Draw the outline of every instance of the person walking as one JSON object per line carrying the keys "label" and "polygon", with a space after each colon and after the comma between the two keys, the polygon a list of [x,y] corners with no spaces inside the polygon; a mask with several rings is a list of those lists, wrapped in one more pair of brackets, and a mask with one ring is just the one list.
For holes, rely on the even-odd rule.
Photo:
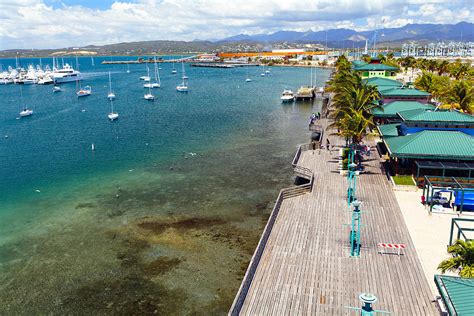
{"label": "person walking", "polygon": [[330,150],[330,142],[328,138],[327,137],[326,144],[326,149],[329,150]]}

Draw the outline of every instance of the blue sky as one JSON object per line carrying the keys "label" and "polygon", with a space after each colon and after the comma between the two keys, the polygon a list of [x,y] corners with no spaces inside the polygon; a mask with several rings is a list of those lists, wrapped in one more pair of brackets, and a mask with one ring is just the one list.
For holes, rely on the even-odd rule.
{"label": "blue sky", "polygon": [[462,21],[474,22],[474,0],[285,0],[116,0],[89,1],[83,0],[0,0],[0,49],[25,48],[52,48],[85,46],[90,44],[99,45],[123,42],[164,39],[171,40],[219,39],[238,34],[252,34],[269,33],[281,30],[315,31],[333,28],[350,28],[358,30],[366,30],[404,26],[408,23],[456,23]]}

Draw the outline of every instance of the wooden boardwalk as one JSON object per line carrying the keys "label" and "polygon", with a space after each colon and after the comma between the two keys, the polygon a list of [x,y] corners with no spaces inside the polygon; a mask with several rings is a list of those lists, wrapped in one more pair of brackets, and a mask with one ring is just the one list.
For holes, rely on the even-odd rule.
{"label": "wooden boardwalk", "polygon": [[[347,179],[337,172],[336,152],[332,155],[326,150],[301,152],[298,165],[312,170],[314,177],[313,192],[282,200],[262,252],[250,281],[244,284],[239,291],[242,303],[241,310],[235,302],[230,314],[258,315],[355,315],[344,306],[360,307],[359,294],[367,291],[377,296],[376,309],[390,311],[394,315],[438,315],[437,311],[431,300],[431,293],[395,197],[387,179],[381,170],[377,153],[372,152],[372,161],[366,162],[366,169],[369,173],[358,176],[356,196],[362,203],[362,249],[360,258],[349,258],[349,227],[343,225],[351,223],[351,214],[348,210],[346,199]],[[378,242],[402,243],[407,246],[403,256],[379,254],[377,247]]]}

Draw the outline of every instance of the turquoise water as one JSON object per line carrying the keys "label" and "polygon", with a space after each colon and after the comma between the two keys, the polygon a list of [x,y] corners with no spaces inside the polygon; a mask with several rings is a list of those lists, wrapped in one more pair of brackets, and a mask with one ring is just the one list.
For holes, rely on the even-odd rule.
{"label": "turquoise water", "polygon": [[[307,119],[311,112],[320,110],[319,102],[282,106],[279,97],[285,87],[294,89],[309,82],[309,69],[281,68],[273,67],[269,76],[262,78],[258,67],[248,69],[253,82],[245,83],[246,68],[220,69],[186,67],[190,91],[184,94],[174,91],[181,74],[171,75],[172,64],[160,64],[162,88],[154,89],[155,103],[143,100],[146,90],[138,78],[146,74],[146,65],[130,65],[131,74],[126,73],[126,65],[100,65],[100,61],[112,59],[96,57],[92,67],[90,58],[79,58],[80,70],[86,77],[82,84],[92,86],[93,95],[78,99],[75,95],[76,84],[62,84],[63,92],[53,93],[51,86],[22,85],[22,102],[19,85],[0,86],[0,196],[0,311],[19,314],[97,312],[106,313],[222,314],[228,310],[278,191],[292,182],[290,162],[298,143],[308,141]],[[112,86],[117,96],[113,107],[121,116],[114,122],[108,122],[108,71],[112,72]],[[23,101],[34,110],[34,116],[17,119]],[[328,72],[322,69],[318,75],[319,85],[327,78]],[[3,67],[14,64],[14,60],[2,60]],[[23,59],[22,66],[40,61]],[[70,58],[65,61],[75,65],[75,60]],[[43,64],[51,63],[50,59],[42,59]]]}

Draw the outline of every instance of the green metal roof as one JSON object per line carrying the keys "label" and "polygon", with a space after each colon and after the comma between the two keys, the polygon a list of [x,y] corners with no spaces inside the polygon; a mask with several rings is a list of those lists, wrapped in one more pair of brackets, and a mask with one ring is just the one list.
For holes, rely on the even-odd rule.
{"label": "green metal roof", "polygon": [[459,316],[467,316],[474,315],[474,278],[462,278],[453,276],[441,275],[435,275],[434,279],[439,292],[447,309],[450,316],[458,315]]}
{"label": "green metal roof", "polygon": [[380,88],[381,87],[391,87],[389,88],[399,87],[403,86],[403,83],[396,80],[394,80],[386,78],[376,77],[371,77],[373,78],[364,79],[365,82],[369,85],[374,85]]}
{"label": "green metal roof", "polygon": [[366,65],[367,63],[363,61],[359,60],[354,60],[353,62],[352,60],[352,65],[355,67],[360,67],[358,66]]}
{"label": "green metal roof", "polygon": [[439,122],[455,124],[474,124],[474,116],[456,111],[432,111],[420,108],[418,109],[406,110],[399,111],[398,115],[405,121],[412,122],[428,122],[432,123],[435,122]]}
{"label": "green metal roof", "polygon": [[384,70],[393,71],[397,71],[398,69],[399,68],[383,64],[364,64],[366,65],[355,66],[354,69],[356,71],[386,71]]}
{"label": "green metal roof", "polygon": [[400,123],[397,123],[393,124],[386,124],[377,126],[377,128],[379,132],[382,137],[395,137],[399,136],[398,132],[398,128],[400,125]]}
{"label": "green metal roof", "polygon": [[426,104],[415,101],[395,101],[383,105],[383,111],[375,108],[372,112],[374,116],[379,117],[398,117],[397,112],[403,112],[411,110],[433,110],[436,108],[430,104]]}
{"label": "green metal roof", "polygon": [[380,92],[383,97],[398,96],[407,96],[411,97],[416,96],[425,97],[430,96],[430,93],[420,90],[413,88],[396,87],[396,88],[389,89],[385,89],[381,91]]}
{"label": "green metal roof", "polygon": [[459,131],[424,130],[420,132],[404,136],[392,137],[383,138],[389,152],[390,156],[402,158],[434,159],[439,160],[447,159],[474,160],[474,137]]}

